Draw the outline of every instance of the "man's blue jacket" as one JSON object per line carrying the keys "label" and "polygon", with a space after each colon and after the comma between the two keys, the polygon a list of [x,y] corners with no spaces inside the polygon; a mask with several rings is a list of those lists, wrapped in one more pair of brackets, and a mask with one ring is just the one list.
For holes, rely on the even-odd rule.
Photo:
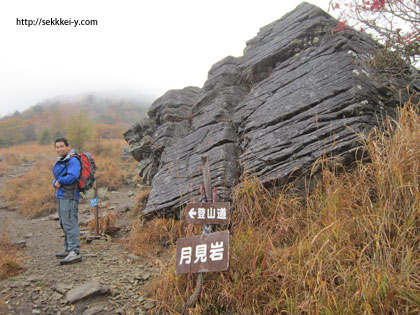
{"label": "man's blue jacket", "polygon": [[79,176],[81,169],[81,164],[77,157],[71,156],[76,152],[72,149],[68,155],[65,158],[59,157],[53,169],[53,174],[55,178],[52,183],[53,187],[56,181],[58,181],[63,186],[56,190],[56,196],[60,199],[66,199],[79,200],[79,191],[77,187],[77,180]]}

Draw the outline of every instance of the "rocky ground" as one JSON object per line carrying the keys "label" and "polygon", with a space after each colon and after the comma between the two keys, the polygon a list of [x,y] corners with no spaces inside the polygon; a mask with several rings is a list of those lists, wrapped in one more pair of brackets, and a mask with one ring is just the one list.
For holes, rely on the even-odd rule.
{"label": "rocky ground", "polygon": [[[134,203],[136,190],[127,186],[116,192],[112,192],[100,200],[100,207],[103,211],[112,210],[118,213],[116,225],[120,230],[111,238],[94,239],[88,243],[86,239],[82,240],[82,263],[61,266],[55,257],[55,253],[63,249],[63,233],[60,227],[57,215],[35,219],[24,219],[17,210],[8,206],[4,200],[0,200],[0,234],[5,228],[13,242],[21,247],[20,253],[25,256],[24,265],[25,271],[19,275],[0,282],[0,314],[143,314],[152,313],[155,303],[143,289],[158,271],[159,262],[131,255],[124,245],[130,229],[130,208]],[[80,202],[79,211],[82,237],[86,237],[87,230],[85,226],[91,217],[90,204],[85,200]],[[18,166],[10,175],[0,177],[0,191],[8,177],[21,175],[29,168],[30,164]]]}

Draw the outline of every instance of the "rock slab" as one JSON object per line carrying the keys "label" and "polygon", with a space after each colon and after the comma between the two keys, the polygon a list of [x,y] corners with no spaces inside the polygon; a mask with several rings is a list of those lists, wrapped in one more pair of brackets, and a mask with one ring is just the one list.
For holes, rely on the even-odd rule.
{"label": "rock slab", "polygon": [[319,158],[335,156],[343,163],[349,163],[355,159],[355,154],[360,146],[360,134],[365,135],[387,115],[394,115],[396,106],[400,103],[400,89],[410,85],[412,92],[420,92],[420,83],[404,76],[390,76],[373,68],[369,62],[371,54],[380,46],[365,34],[354,31],[336,31],[337,20],[313,5],[304,2],[280,19],[260,29],[256,37],[248,41],[242,57],[238,58],[229,56],[213,65],[203,88],[191,87],[169,91],[155,101],[148,112],[149,118],[134,125],[124,134],[131,153],[139,163],[138,171],[145,184],[151,185],[149,200],[142,213],[146,215],[157,214],[168,216],[180,216],[179,209],[188,202],[198,199],[202,181],[201,156],[206,155],[209,160],[212,185],[217,188],[219,201],[231,201],[232,189],[244,175],[257,177],[264,183],[284,183],[294,177],[307,174]]}
{"label": "rock slab", "polygon": [[75,288],[71,290],[66,294],[66,298],[67,302],[71,304],[76,302],[93,296],[109,294],[110,290],[108,286],[103,285],[96,281],[90,281]]}

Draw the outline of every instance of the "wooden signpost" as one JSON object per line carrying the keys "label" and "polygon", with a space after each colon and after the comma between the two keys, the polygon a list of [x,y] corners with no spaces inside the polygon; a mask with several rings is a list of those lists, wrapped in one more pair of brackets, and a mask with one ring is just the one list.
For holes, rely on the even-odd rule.
{"label": "wooden signpost", "polygon": [[95,180],[94,185],[94,199],[96,200],[96,204],[92,205],[95,207],[94,215],[95,221],[95,236],[99,236],[99,214],[98,197],[97,187],[97,183]]}
{"label": "wooden signpost", "polygon": [[100,227],[99,206],[98,193],[97,184],[95,180],[93,190],[94,188],[94,198],[90,200],[90,204],[91,208],[94,208],[94,221],[95,225],[94,227],[95,231],[93,236],[87,236],[86,239],[86,243],[90,243],[94,240],[107,240],[107,238],[104,234],[100,235]]}
{"label": "wooden signpost", "polygon": [[223,225],[229,223],[230,211],[230,202],[202,202],[204,203],[196,202],[193,203],[188,203],[185,212],[185,220],[187,223],[198,224],[212,224]]}
{"label": "wooden signpost", "polygon": [[[196,287],[193,294],[186,303],[183,313],[184,315],[190,306],[195,305],[201,290],[203,279],[202,272],[210,272],[223,271],[229,269],[229,230],[212,233],[216,225],[225,225],[229,223],[230,217],[230,202],[217,202],[217,195],[215,190],[212,191],[209,162],[206,156],[202,156],[202,164],[204,184],[204,193],[202,190],[202,202],[195,202],[187,204],[185,211],[185,219],[187,223],[194,224],[203,224],[203,234],[199,236],[195,236],[187,238],[178,239],[177,243],[176,262],[176,274],[199,273],[197,278]],[[209,202],[212,195],[213,202]]]}
{"label": "wooden signpost", "polygon": [[180,239],[177,243],[177,249],[176,274],[182,274],[200,272],[208,272],[223,271],[229,269],[229,230],[218,232]]}

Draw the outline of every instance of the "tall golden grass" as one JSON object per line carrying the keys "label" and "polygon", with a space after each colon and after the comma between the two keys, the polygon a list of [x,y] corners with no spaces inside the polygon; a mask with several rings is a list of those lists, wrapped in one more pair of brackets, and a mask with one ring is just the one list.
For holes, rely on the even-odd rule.
{"label": "tall golden grass", "polygon": [[98,170],[95,176],[96,177],[98,186],[102,187],[106,187],[111,190],[117,190],[127,181],[135,176],[135,168],[137,163],[132,157],[127,161],[121,161],[121,157],[126,144],[124,140],[120,139],[114,140],[103,140],[100,150],[96,149],[92,146],[92,152],[96,154],[96,162]]}
{"label": "tall golden grass", "polygon": [[149,221],[144,220],[142,216],[132,221],[132,227],[128,246],[135,255],[151,258],[155,258],[170,246],[174,246],[176,241],[181,235],[184,226],[183,222],[170,219],[159,218]]}
{"label": "tall golden grass", "polygon": [[23,163],[33,162],[34,163],[30,168],[28,172],[17,177],[9,178],[5,183],[1,196],[10,203],[16,205],[23,214],[28,217],[34,217],[54,211],[53,195],[51,170],[55,156],[53,147],[49,146],[44,146],[34,143],[21,145],[0,149],[0,154],[4,159],[0,164],[4,164],[4,171],[3,175],[9,174],[15,167]]}
{"label": "tall golden grass", "polygon": [[54,190],[52,186],[52,175],[51,171],[53,162],[41,159],[35,162],[34,164],[28,172],[19,177],[9,179],[6,183],[2,193],[2,197],[11,203],[17,206],[19,210],[24,216],[32,218],[49,214],[55,211],[56,209],[54,197]]}
{"label": "tall golden grass", "polygon": [[54,156],[55,152],[53,146],[40,145],[37,143],[29,143],[27,144],[17,145],[6,148],[0,148],[0,155],[4,158],[3,162],[10,165],[16,165],[29,162],[35,160],[42,158],[46,158]]}
{"label": "tall golden grass", "polygon": [[141,215],[141,211],[146,208],[147,203],[150,193],[150,188],[149,188],[139,192],[136,197],[135,203],[130,212],[130,214],[132,217],[136,217],[140,216],[140,218],[139,222],[142,222]]}
{"label": "tall golden grass", "polygon": [[30,143],[26,144],[18,145],[6,148],[0,148],[0,157],[3,159],[0,163],[0,176],[8,174],[12,170],[14,166],[21,164],[26,163],[43,158],[49,158],[54,155],[53,147],[46,146],[42,146],[36,143]]}
{"label": "tall golden grass", "polygon": [[[293,195],[291,185],[269,191],[255,178],[245,178],[236,189],[233,207],[230,252],[230,268],[227,272],[204,274],[204,285],[199,301],[189,314],[416,314],[420,312],[420,167],[420,118],[418,114],[418,105],[406,104],[401,110],[397,121],[388,120],[381,128],[374,129],[367,138],[363,139],[365,154],[370,160],[369,164],[358,161],[352,170],[347,170],[333,159],[319,161],[322,171],[314,189],[305,196]],[[157,312],[180,313],[195,287],[195,275],[174,276],[175,256],[173,247],[173,261],[154,283],[151,288],[158,303]],[[148,240],[144,239],[140,244],[145,246]],[[186,236],[185,230],[178,235]]]}
{"label": "tall golden grass", "polygon": [[140,192],[137,196],[135,204],[130,213],[134,218],[131,223],[131,228],[130,237],[127,245],[132,253],[139,256],[142,256],[154,259],[165,253],[176,244],[176,240],[181,237],[186,233],[189,236],[199,233],[199,227],[187,226],[183,220],[168,219],[162,218],[156,218],[152,220],[148,220],[143,217],[141,212],[145,207],[150,193],[150,189],[147,189]]}
{"label": "tall golden grass", "polygon": [[[114,235],[117,231],[116,223],[118,216],[118,215],[116,211],[109,211],[109,212],[105,214],[105,215],[98,218],[99,226],[99,233],[104,233],[110,235]],[[95,220],[94,218],[89,221],[88,225],[88,229],[92,231],[95,231],[95,227],[96,225]],[[94,210],[93,209],[92,207],[92,213]]]}

